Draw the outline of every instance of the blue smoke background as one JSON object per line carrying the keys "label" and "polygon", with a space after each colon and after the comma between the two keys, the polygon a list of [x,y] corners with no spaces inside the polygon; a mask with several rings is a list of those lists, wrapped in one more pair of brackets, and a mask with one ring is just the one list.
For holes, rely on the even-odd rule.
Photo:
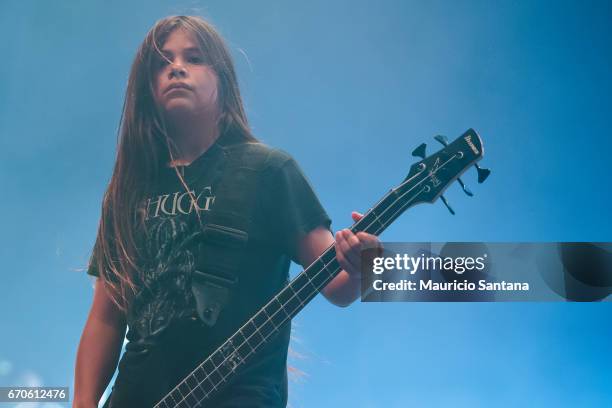
{"label": "blue smoke background", "polygon": [[[431,137],[443,133],[453,139],[471,126],[481,134],[486,149],[483,164],[494,171],[487,183],[477,186],[474,170],[463,176],[476,195],[467,198],[456,184],[445,194],[458,214],[452,217],[441,203],[413,207],[380,237],[385,241],[611,241],[610,130],[612,83],[612,3],[605,1],[574,2],[568,1],[319,1],[109,1],[101,2],[4,0],[0,5],[0,28],[3,58],[0,67],[0,178],[3,194],[0,210],[2,214],[0,296],[0,386],[39,385],[72,387],[76,349],[93,296],[92,282],[83,270],[94,242],[103,191],[110,177],[115,154],[116,134],[129,68],[139,43],[155,20],[170,14],[199,14],[214,22],[226,39],[234,55],[248,115],[257,136],[265,143],[287,150],[298,160],[332,218],[335,230],[351,225],[350,211],[364,211],[404,178],[412,161],[411,150],[427,141],[430,153],[438,147]],[[512,407],[516,406],[585,407],[612,406],[611,303],[545,303],[439,304],[419,303],[355,304],[343,310],[318,297],[295,321],[292,346],[290,392],[290,407]]]}

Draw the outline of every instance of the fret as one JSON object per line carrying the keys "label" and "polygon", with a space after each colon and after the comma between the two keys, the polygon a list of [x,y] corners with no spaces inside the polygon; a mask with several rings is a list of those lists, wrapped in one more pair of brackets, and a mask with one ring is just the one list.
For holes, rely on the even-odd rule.
{"label": "fret", "polygon": [[[240,364],[242,364],[245,359],[250,355],[253,349],[247,344],[245,343],[240,343],[239,345],[235,347],[235,352],[240,360]],[[262,342],[258,344],[263,344],[263,342]]]}
{"label": "fret", "polygon": [[[236,346],[236,351],[242,360],[243,360],[252,353],[256,351],[256,349],[250,346],[247,342],[242,342],[237,348]],[[262,342],[258,344],[263,344],[263,342]]]}
{"label": "fret", "polygon": [[254,325],[261,328],[269,319],[269,318],[265,313],[265,308],[262,308],[259,312],[254,315],[251,320],[252,320]]}
{"label": "fret", "polygon": [[301,277],[307,281],[308,282],[304,283],[304,286],[309,285],[313,288],[315,292],[319,292],[319,288],[314,285],[308,274],[304,272],[297,276],[296,279],[297,279]]}
{"label": "fret", "polygon": [[383,227],[378,228],[374,231],[372,232],[377,235],[379,234],[386,229],[386,227],[383,223],[382,226]]}
{"label": "fret", "polygon": [[224,380],[224,379],[217,369],[217,366],[213,366],[213,368],[208,370],[207,371],[206,379],[206,383],[210,385],[213,389],[216,389],[218,384],[221,384]]}
{"label": "fret", "polygon": [[[304,289],[305,289],[308,284],[308,278],[304,273],[300,273],[288,286],[291,286],[294,291],[299,293],[300,292]],[[304,292],[308,294],[308,291]],[[304,298],[300,300],[304,301]]]}
{"label": "fret", "polygon": [[232,372],[233,371],[227,363],[225,360],[224,363],[217,367],[217,371],[218,371],[222,378],[221,382],[222,381],[226,381],[225,380]]}
{"label": "fret", "polygon": [[[382,227],[381,230],[384,230],[386,227],[382,222],[380,218],[373,209],[371,212],[371,213],[373,217],[375,222],[376,222]],[[367,232],[372,232],[377,230],[372,227],[372,222],[369,221],[368,223]]]}
{"label": "fret", "polygon": [[176,394],[180,394],[179,393],[178,389],[174,389],[173,391],[168,394],[168,396],[174,406],[178,405],[178,403],[182,398],[183,397],[179,398],[180,397]]}
{"label": "fret", "polygon": [[176,388],[175,397],[176,402],[177,406],[179,406],[183,403],[184,405],[184,397],[183,395],[178,388]]}
{"label": "fret", "polygon": [[324,283],[328,276],[328,272],[326,272],[326,266],[324,265],[319,268],[319,270],[316,274],[310,275],[313,283],[318,289],[319,290],[322,288]]}
{"label": "fret", "polygon": [[280,291],[276,297],[282,306],[285,306],[286,304],[292,296],[292,295],[289,290],[285,287]]}
{"label": "fret", "polygon": [[304,302],[302,298],[300,298],[299,294],[299,290],[297,293],[293,287],[293,285],[288,285],[289,290],[290,289],[293,294],[293,298],[296,298],[299,302],[301,307],[305,306],[304,305]]}
{"label": "fret", "polygon": [[266,307],[269,307],[267,306],[261,309],[266,316],[267,321],[271,324],[274,330],[274,331],[278,331],[278,328],[274,323],[272,319],[266,310]]}
{"label": "fret", "polygon": [[332,245],[332,247],[324,252],[320,257],[323,264],[327,264],[331,262],[335,258],[336,254],[335,249]]}
{"label": "fret", "polygon": [[[270,335],[275,332],[278,331],[278,327],[265,311],[265,307],[253,317],[254,324],[258,326],[260,333],[262,333],[264,338],[266,338],[265,342]],[[276,316],[281,316],[280,313],[276,313]]]}
{"label": "fret", "polygon": [[[258,341],[265,342],[265,337],[260,333],[259,328],[254,322],[253,320],[249,320],[245,326],[247,327],[250,325],[253,329],[253,335],[248,337],[253,338]],[[262,340],[257,340],[260,339]]]}
{"label": "fret", "polygon": [[[287,317],[291,318],[291,316],[285,309],[283,303],[281,303],[278,297],[278,295],[273,299],[277,302],[279,306],[279,310],[283,310],[282,311]],[[282,291],[281,294],[283,293]]]}
{"label": "fret", "polygon": [[213,357],[221,361],[215,364],[214,359],[211,359],[211,363],[213,364],[213,368],[210,370],[208,370],[208,381],[215,390],[218,385],[222,384],[225,380],[225,375],[220,371],[220,367],[224,360],[223,356],[219,352],[215,352],[212,357]]}
{"label": "fret", "polygon": [[[242,330],[240,330],[236,332],[236,334],[232,337],[236,337],[236,341],[239,343],[243,343],[247,345],[248,345],[248,347],[254,351],[255,351],[255,347],[252,346],[249,339],[250,337],[245,336],[245,335]],[[243,339],[239,339],[238,337],[239,336]]]}
{"label": "fret", "polygon": [[186,404],[184,400],[184,395],[180,390],[179,388],[176,388],[177,394],[176,401],[177,399],[177,407],[179,407]]}
{"label": "fret", "polygon": [[366,231],[368,226],[364,227],[362,226],[365,224],[370,224],[369,221],[370,214],[369,212],[363,215],[365,216],[361,219],[361,220],[357,222],[350,228],[351,232],[355,233],[355,234],[360,231]]}
{"label": "fret", "polygon": [[271,332],[279,331],[285,320],[284,315],[278,308],[274,310],[269,313],[266,309],[269,307],[271,308],[277,305],[278,301],[270,304],[264,308],[262,310],[267,318],[268,323],[271,327],[270,333]]}
{"label": "fret", "polygon": [[215,364],[212,361],[211,357],[207,358],[200,366],[200,370],[205,377],[209,376],[213,373],[216,368]]}
{"label": "fret", "polygon": [[334,266],[334,261],[336,260],[334,260],[329,263],[323,268],[322,267],[322,271],[327,273],[328,277],[333,277],[336,273]]}
{"label": "fret", "polygon": [[200,367],[203,373],[206,373],[212,371],[215,367],[215,366],[212,360],[212,356],[211,354],[200,366]]}
{"label": "fret", "polygon": [[319,292],[319,288],[317,288],[308,276],[304,275],[304,278],[301,280],[304,282],[304,286],[297,291],[302,305],[300,308],[300,310],[304,308]]}
{"label": "fret", "polygon": [[196,380],[199,384],[203,383],[207,377],[202,365],[200,365],[194,370],[193,375]]}
{"label": "fret", "polygon": [[184,380],[184,381],[192,390],[198,385],[197,382],[193,376],[193,375],[189,374]]}
{"label": "fret", "polygon": [[189,375],[185,380],[187,384],[191,389],[190,396],[187,396],[189,400],[193,399],[195,404],[196,404],[202,399],[205,397],[205,393],[203,391],[200,387],[200,384],[196,380],[193,375]]}
{"label": "fret", "polygon": [[330,262],[321,268],[321,272],[316,275],[313,279],[314,284],[320,288],[326,285],[330,279],[334,277],[337,273],[337,267],[338,265],[335,259]]}
{"label": "fret", "polygon": [[240,335],[244,340],[249,339],[253,339],[254,343],[255,342],[256,338],[254,336],[256,332],[256,328],[253,324],[252,325],[250,320],[248,320],[235,334],[235,335],[230,338],[233,342],[240,343],[241,339],[236,336],[240,331]]}
{"label": "fret", "polygon": [[217,370],[221,376],[223,382],[234,370],[235,362],[242,359],[242,356],[239,354],[235,344],[233,342],[232,338],[231,338],[223,344],[220,349],[220,353],[223,360],[217,368]]}
{"label": "fret", "polygon": [[224,359],[223,355],[219,352],[217,351],[212,355],[210,359],[213,364],[215,369],[221,364],[223,363]]}
{"label": "fret", "polygon": [[383,221],[383,225],[382,229],[380,229],[379,233],[383,231],[406,209],[410,202],[406,202],[404,203],[394,203],[389,209],[387,216],[384,218],[381,217]]}
{"label": "fret", "polygon": [[197,385],[192,392],[192,394],[195,400],[195,405],[198,405],[200,401],[201,401],[207,397],[208,393],[203,390],[199,385]]}
{"label": "fret", "polygon": [[185,402],[191,407],[197,405],[199,401],[198,401],[193,392],[193,389],[191,389],[188,393],[185,398]]}
{"label": "fret", "polygon": [[291,290],[285,288],[277,297],[283,306],[284,310],[288,312],[288,317],[291,318],[296,310],[298,310],[301,303],[294,295]]}
{"label": "fret", "polygon": [[[388,224],[388,220],[384,220],[384,216],[392,209],[392,206],[398,203],[400,197],[397,196],[397,192],[393,191],[393,194],[390,194],[385,197],[376,205],[370,210],[366,214],[356,225],[357,230],[375,234],[376,235],[386,228]],[[377,223],[380,227],[380,229],[374,227],[374,223]],[[366,228],[359,228],[365,223]],[[395,211],[391,211],[392,214]]]}
{"label": "fret", "polygon": [[[235,335],[231,337],[236,345],[234,349],[234,353],[237,352],[241,356],[249,354],[251,351],[255,351],[257,349],[257,345],[262,343],[257,341],[258,340],[244,335],[240,336],[245,340],[239,340],[237,336]],[[255,344],[254,347],[251,342]]]}
{"label": "fret", "polygon": [[183,398],[181,397],[178,401],[176,407],[178,408],[187,407],[187,404]]}
{"label": "fret", "polygon": [[391,204],[386,211],[389,215],[385,217],[383,224],[383,228],[379,232],[381,232],[394,220],[404,211],[405,207],[409,202],[402,203],[401,202]]}
{"label": "fret", "polygon": [[266,315],[269,318],[271,318],[274,313],[277,312],[277,307],[274,301],[270,301],[264,308],[263,306],[262,310]]}
{"label": "fret", "polygon": [[190,390],[188,386],[187,386],[185,382],[181,382],[178,387],[179,390],[183,399],[186,397]]}

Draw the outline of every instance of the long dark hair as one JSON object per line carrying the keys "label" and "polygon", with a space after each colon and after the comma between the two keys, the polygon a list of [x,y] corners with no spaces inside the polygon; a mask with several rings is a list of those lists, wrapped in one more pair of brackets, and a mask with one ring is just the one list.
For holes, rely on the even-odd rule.
{"label": "long dark hair", "polygon": [[[191,33],[218,78],[218,100],[220,115],[218,122],[220,143],[227,144],[246,142],[258,142],[250,130],[240,94],[232,58],[222,38],[214,27],[200,17],[190,16],[169,16],[156,22],[147,34],[138,51],[131,67],[119,128],[117,154],[112,176],[103,198],[98,231],[89,267],[94,267],[110,289],[112,301],[122,310],[126,312],[131,296],[137,292],[137,282],[143,281],[138,262],[140,253],[135,240],[135,229],[144,226],[144,210],[140,204],[151,191],[162,166],[178,154],[177,146],[167,134],[163,117],[154,99],[154,81],[155,63],[161,56],[161,48],[171,32],[179,28]],[[190,190],[178,170],[177,174],[187,192]]]}

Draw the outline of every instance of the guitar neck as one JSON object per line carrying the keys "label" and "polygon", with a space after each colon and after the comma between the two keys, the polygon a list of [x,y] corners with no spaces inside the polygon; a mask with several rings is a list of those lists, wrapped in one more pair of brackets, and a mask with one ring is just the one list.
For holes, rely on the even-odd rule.
{"label": "guitar neck", "polygon": [[[159,402],[154,407],[196,407],[208,399],[229,380],[238,369],[269,340],[285,324],[301,311],[341,270],[336,258],[335,245],[330,245],[316,260],[295,278],[256,313],[238,330]],[[458,138],[439,152],[411,166],[411,170],[400,186],[390,190],[374,207],[367,211],[363,218],[351,226],[350,230],[354,233],[362,231],[375,235],[379,235],[408,208],[421,202],[434,202],[450,184],[455,180],[470,166],[482,158],[482,142],[473,129],[470,129]],[[479,175],[483,180],[488,176]]]}
{"label": "guitar neck", "polygon": [[[160,401],[154,407],[194,407],[207,399],[227,382],[236,370],[245,363],[248,358],[259,350],[285,324],[300,312],[341,270],[337,260],[334,244],[329,246],[315,261],[298,275],[216,350]],[[398,194],[395,190],[391,190],[371,209],[367,212],[361,220],[352,225],[350,229],[354,233],[361,231],[376,235],[380,234],[385,229],[411,205],[411,200],[407,199],[406,193]]]}

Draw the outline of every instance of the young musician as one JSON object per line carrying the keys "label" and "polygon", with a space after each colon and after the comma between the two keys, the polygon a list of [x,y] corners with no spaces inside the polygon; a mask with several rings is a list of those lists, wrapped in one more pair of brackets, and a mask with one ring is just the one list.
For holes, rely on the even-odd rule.
{"label": "young musician", "polygon": [[[81,338],[76,359],[74,407],[95,407],[115,370],[127,327],[128,342],[106,407],[150,407],[187,374],[287,283],[290,260],[308,267],[327,247],[334,244],[342,271],[321,291],[328,301],[346,307],[360,295],[360,247],[378,244],[375,236],[361,232],[356,235],[346,228],[332,235],[329,218],[296,161],[286,152],[262,144],[252,135],[245,115],[232,60],[222,38],[211,25],[198,17],[174,16],[157,21],[142,43],[131,68],[121,121],[116,161],[110,183],[104,195],[100,223],[88,273],[97,277],[93,302]],[[286,358],[291,325],[286,323],[222,390],[209,407],[285,407],[287,402]],[[352,217],[355,222],[363,216],[353,211]]]}

